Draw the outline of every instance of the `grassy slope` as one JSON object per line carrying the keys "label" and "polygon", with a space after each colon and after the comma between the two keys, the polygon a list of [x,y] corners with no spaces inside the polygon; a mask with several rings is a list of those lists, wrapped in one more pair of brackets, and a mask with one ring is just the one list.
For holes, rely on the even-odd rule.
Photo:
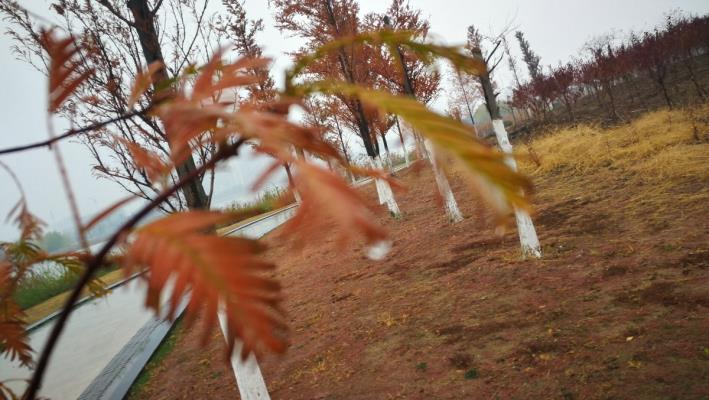
{"label": "grassy slope", "polygon": [[[284,357],[266,356],[260,362],[273,398],[408,398],[596,398],[701,399],[709,392],[707,331],[709,236],[709,123],[709,108],[695,110],[696,120],[683,111],[650,113],[630,124],[606,130],[585,126],[548,133],[532,142],[533,156],[521,165],[537,184],[535,221],[545,253],[544,259],[521,261],[514,230],[501,238],[494,236],[490,216],[458,175],[450,180],[467,220],[453,226],[446,222],[433,191],[433,181],[429,169],[401,174],[410,191],[397,199],[406,216],[400,221],[391,221],[383,211],[380,216],[396,240],[390,258],[377,264],[363,258],[361,248],[340,252],[330,238],[297,253],[275,241],[268,255],[280,264],[279,276],[284,284],[292,345]],[[148,399],[187,396],[194,398],[233,396],[233,378],[206,374],[205,353],[197,344],[199,329],[186,331],[142,393]],[[208,353],[224,346],[222,337],[215,334]],[[365,187],[365,195],[374,199],[372,187]]]}
{"label": "grassy slope", "polygon": [[27,309],[36,305],[52,297],[71,289],[78,279],[78,276],[68,271],[61,271],[44,270],[31,273],[21,281],[19,286],[15,292],[13,292],[13,297],[17,304],[23,309]]}

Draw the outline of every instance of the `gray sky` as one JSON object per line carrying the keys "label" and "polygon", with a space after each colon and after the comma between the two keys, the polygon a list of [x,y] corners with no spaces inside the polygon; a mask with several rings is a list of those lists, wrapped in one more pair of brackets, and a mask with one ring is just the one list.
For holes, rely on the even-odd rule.
{"label": "gray sky", "polygon": [[[429,17],[434,39],[450,44],[461,44],[465,39],[466,27],[474,23],[485,33],[492,33],[511,23],[524,32],[532,47],[541,57],[543,65],[555,65],[578,53],[584,42],[593,36],[609,32],[627,33],[631,30],[649,29],[662,21],[663,14],[677,7],[689,13],[703,14],[709,12],[709,0],[583,0],[498,0],[492,1],[410,0],[412,5],[422,10],[424,15]],[[0,148],[46,139],[45,117],[46,83],[44,77],[28,65],[14,59],[10,52],[11,41],[4,34],[0,39],[0,48],[3,54],[0,64],[0,117],[1,123]],[[26,153],[2,157],[23,182],[31,210],[51,225],[66,221],[69,214],[65,198],[51,153],[43,149]],[[106,180],[97,180],[90,172],[91,159],[83,147],[77,144],[65,143],[61,146],[82,214],[90,215],[125,195],[116,184]],[[259,39],[264,45],[266,55],[275,58],[274,74],[280,75],[288,60],[282,53],[298,47],[298,39],[284,37],[272,27],[272,18],[264,0],[246,0],[246,8],[251,18],[264,18],[266,29]],[[16,190],[4,172],[0,170],[0,240],[16,239],[17,231],[4,221],[4,216],[18,199]],[[218,176],[216,192],[224,191],[226,187],[240,184],[238,173],[226,171]],[[22,4],[32,11],[52,17],[47,8],[51,1],[40,0],[22,0]],[[388,2],[380,0],[360,0],[362,12],[382,11]],[[497,78],[502,87],[510,85],[509,74],[504,67]],[[255,163],[236,163],[244,169],[252,169]],[[9,28],[7,22],[0,20],[0,27],[3,32]],[[243,171],[246,178],[255,176],[255,171]],[[58,130],[66,126],[57,121]],[[221,1],[212,0],[217,8]],[[518,50],[515,42],[512,50]]]}

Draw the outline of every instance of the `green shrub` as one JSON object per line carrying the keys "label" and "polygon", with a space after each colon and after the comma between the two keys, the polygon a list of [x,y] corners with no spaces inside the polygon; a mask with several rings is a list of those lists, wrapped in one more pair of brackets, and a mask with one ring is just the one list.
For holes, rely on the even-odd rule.
{"label": "green shrub", "polygon": [[[19,286],[13,295],[13,298],[22,309],[28,309],[53,297],[72,289],[78,280],[80,275],[60,267],[54,268],[47,266],[38,269],[28,274],[19,282]],[[99,277],[117,269],[117,266],[101,268],[95,275]]]}

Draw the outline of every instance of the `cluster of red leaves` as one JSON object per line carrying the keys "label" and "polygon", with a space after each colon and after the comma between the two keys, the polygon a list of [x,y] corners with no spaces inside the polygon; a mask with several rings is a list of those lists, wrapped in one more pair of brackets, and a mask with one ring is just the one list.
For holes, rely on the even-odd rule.
{"label": "cluster of red leaves", "polygon": [[258,242],[242,238],[218,236],[212,230],[213,225],[230,220],[231,216],[225,213],[201,211],[192,211],[172,215],[149,224],[137,230],[122,262],[128,273],[148,266],[149,272],[146,278],[148,286],[146,306],[160,312],[162,302],[161,293],[169,293],[168,317],[172,318],[183,299],[188,296],[187,314],[193,317],[200,311],[204,311],[206,317],[204,339],[209,338],[209,331],[214,325],[220,308],[225,313],[228,322],[230,350],[237,336],[244,341],[245,356],[260,342],[273,351],[282,351],[286,347],[283,338],[274,328],[285,329],[278,303],[280,299],[280,284],[264,274],[274,269],[274,265],[259,259],[257,254],[264,249]]}
{"label": "cluster of red leaves", "polygon": [[[678,17],[669,15],[664,26],[637,34],[633,33],[625,40],[616,45],[610,37],[600,37],[586,44],[590,57],[579,57],[575,60],[550,69],[547,73],[541,73],[535,78],[515,89],[513,95],[514,105],[520,107],[530,107],[539,113],[547,104],[557,100],[564,101],[568,106],[578,97],[582,95],[579,88],[588,86],[607,91],[626,78],[636,79],[636,75],[645,74],[662,88],[666,84],[664,76],[669,65],[683,60],[690,74],[694,75],[693,64],[694,53],[706,50],[706,38],[709,31],[709,16]],[[700,93],[700,97],[706,95],[701,86],[694,86]]]}
{"label": "cluster of red leaves", "polygon": [[150,181],[153,182],[163,181],[172,168],[172,164],[162,159],[157,153],[147,150],[137,142],[131,141],[119,136],[114,136],[115,140],[126,147],[135,165],[146,172]]}
{"label": "cluster of red leaves", "polygon": [[[211,141],[217,148],[239,140],[253,143],[255,151],[276,157],[273,168],[266,169],[259,182],[263,181],[277,168],[285,163],[293,164],[297,171],[293,189],[301,195],[302,202],[287,231],[299,233],[314,241],[324,230],[315,228],[334,221],[343,238],[362,237],[370,243],[384,238],[384,230],[373,222],[369,206],[343,179],[324,168],[292,156],[293,149],[346,165],[333,145],[324,140],[319,129],[299,125],[288,120],[288,108],[297,102],[286,99],[276,99],[265,104],[242,104],[234,109],[236,92],[254,84],[259,77],[252,72],[268,64],[266,59],[243,58],[227,64],[218,52],[205,66],[191,69],[183,76],[177,78],[169,96],[162,96],[153,113],[164,125],[172,153],[170,166],[157,156],[131,143],[125,143],[137,164],[155,178],[186,159],[196,149],[196,144]],[[123,260],[126,271],[146,271],[145,278],[148,285],[147,306],[158,311],[162,305],[161,295],[169,290],[169,308],[166,316],[172,318],[183,297],[188,297],[187,313],[191,320],[199,311],[205,313],[206,329],[212,327],[219,311],[224,313],[228,326],[227,339],[231,349],[237,337],[244,342],[242,356],[262,345],[273,351],[285,350],[284,325],[279,307],[280,289],[279,284],[264,275],[273,265],[260,259],[258,255],[262,249],[257,242],[240,238],[220,237],[213,230],[214,225],[231,220],[233,216],[225,213],[192,211],[168,216],[135,231],[126,242],[126,254]],[[136,81],[131,97],[138,98],[150,87],[157,68],[150,66]]]}
{"label": "cluster of red leaves", "polygon": [[25,324],[23,312],[10,296],[17,282],[12,276],[12,267],[10,262],[1,262],[0,268],[0,352],[10,359],[10,361],[19,360],[22,365],[30,366],[32,362],[32,350],[28,343],[28,336],[25,330]]}
{"label": "cluster of red leaves", "polygon": [[[170,147],[169,161],[135,143],[124,140],[119,143],[128,148],[136,165],[145,170],[152,180],[159,179],[188,158],[203,143],[216,147],[214,161],[204,165],[213,168],[215,163],[234,155],[239,143],[250,142],[256,151],[276,158],[274,165],[263,172],[258,182],[263,182],[280,165],[291,164],[296,170],[292,189],[298,192],[302,200],[295,216],[288,224],[285,234],[298,232],[300,238],[315,243],[333,227],[339,231],[341,243],[358,237],[372,244],[385,238],[385,231],[375,223],[369,206],[343,178],[302,156],[306,152],[341,168],[382,179],[381,171],[356,170],[342,159],[336,148],[323,138],[322,130],[315,126],[303,126],[288,120],[288,109],[312,92],[354,96],[383,112],[400,115],[438,145],[447,148],[473,170],[497,185],[512,204],[525,205],[518,193],[528,182],[505,167],[502,156],[476,142],[464,141],[468,128],[431,112],[413,100],[332,82],[315,82],[297,89],[293,81],[296,72],[288,74],[289,93],[297,97],[270,100],[257,104],[237,104],[238,92],[254,86],[263,76],[252,73],[267,66],[267,59],[243,58],[232,63],[223,60],[220,51],[202,68],[191,68],[173,80],[165,80],[165,72],[159,64],[149,66],[136,80],[130,98],[131,105],[157,81],[162,88],[153,97],[154,103],[149,112],[163,124]],[[281,296],[279,283],[268,276],[275,266],[259,257],[263,247],[257,241],[217,235],[213,227],[234,218],[231,214],[195,210],[167,216],[140,228],[125,226],[108,242],[124,244],[125,254],[120,259],[127,273],[140,271],[148,286],[146,305],[164,317],[173,318],[180,304],[186,300],[188,319],[193,320],[197,313],[205,313],[205,339],[220,313],[225,317],[230,352],[238,338],[244,342],[242,356],[263,346],[273,351],[285,350],[285,325],[279,304]],[[90,74],[76,58],[77,51],[71,38],[57,39],[49,32],[42,35],[50,60],[50,111],[55,111]],[[2,351],[30,362],[20,313],[11,307],[10,295],[5,295],[2,305],[11,311],[0,324]],[[438,46],[421,46],[404,36],[390,34],[362,35],[348,40],[357,43],[370,40],[406,41],[413,52],[428,53],[448,58],[456,65],[472,62],[459,54],[456,49]],[[18,221],[24,237],[36,233],[38,224],[22,207]],[[111,206],[86,226],[90,226],[127,202],[123,200]],[[325,54],[321,52],[301,62],[293,69],[303,68]],[[83,262],[90,259],[93,268],[106,261],[87,257],[71,258]],[[14,278],[18,276],[3,263],[1,273]],[[177,186],[165,189],[165,199],[176,190]],[[164,299],[169,306],[166,314],[160,312]],[[36,261],[30,260],[22,268]]]}
{"label": "cluster of red leaves", "polygon": [[[371,213],[366,207],[361,207],[364,201],[358,193],[338,176],[329,171],[302,160],[297,160],[293,163],[298,173],[295,177],[295,183],[302,200],[297,213],[287,224],[284,233],[299,231],[300,237],[314,238],[326,228],[322,223],[332,223],[339,236],[341,245],[352,239],[354,235],[358,234],[364,237],[370,243],[374,243],[387,237],[384,229],[373,221]],[[377,174],[377,171],[368,171],[357,169],[360,174]]]}
{"label": "cluster of red leaves", "polygon": [[[84,267],[85,255],[80,253],[48,254],[37,245],[42,236],[44,223],[29,211],[23,197],[8,215],[8,220],[12,219],[14,224],[18,227],[21,233],[17,242],[0,242],[0,253],[4,258],[0,263],[0,354],[8,357],[10,361],[19,360],[21,365],[31,366],[33,362],[32,353],[33,349],[29,345],[24,311],[17,305],[13,297],[13,293],[22,283],[23,279],[32,273],[32,267],[41,263],[51,263],[77,276],[83,272]],[[99,279],[94,279],[89,282],[88,287],[92,294],[99,296],[105,295],[107,291],[103,282]]]}
{"label": "cluster of red leaves", "polygon": [[19,229],[21,233],[19,241],[15,243],[0,243],[0,251],[5,259],[0,262],[0,355],[4,355],[12,361],[19,360],[22,365],[28,366],[32,365],[32,350],[28,342],[28,336],[25,330],[26,326],[24,314],[12,296],[15,290],[32,265],[37,262],[46,259],[46,255],[33,243],[41,237],[43,223],[28,211],[23,197],[8,215],[7,220],[12,219]]}
{"label": "cluster of red leaves", "polygon": [[50,60],[49,75],[49,112],[56,112],[65,100],[85,81],[91,76],[94,70],[82,68],[83,64],[81,58],[77,57],[79,50],[76,46],[73,37],[69,36],[62,39],[55,38],[54,31],[50,30],[41,32],[41,43],[48,55]]}

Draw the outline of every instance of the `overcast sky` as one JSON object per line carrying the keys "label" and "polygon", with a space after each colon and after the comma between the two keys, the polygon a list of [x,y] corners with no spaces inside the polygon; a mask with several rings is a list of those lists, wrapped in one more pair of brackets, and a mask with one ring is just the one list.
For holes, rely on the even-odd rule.
{"label": "overcast sky", "polygon": [[[532,47],[541,57],[542,65],[554,65],[576,54],[585,42],[593,36],[610,32],[625,34],[631,30],[649,29],[660,23],[664,14],[673,9],[679,8],[689,13],[702,14],[709,12],[709,0],[533,0],[485,0],[410,0],[411,4],[420,9],[430,19],[433,38],[449,44],[460,44],[464,41],[467,26],[474,23],[485,33],[494,33],[510,23],[524,32]],[[45,118],[45,78],[26,64],[15,60],[10,52],[11,41],[5,34],[0,39],[0,49],[3,55],[0,61],[0,148],[46,139]],[[51,225],[66,221],[69,213],[53,159],[49,151],[43,149],[2,158],[17,174],[24,184],[31,210]],[[90,215],[125,195],[117,185],[105,180],[98,180],[90,173],[91,159],[83,147],[77,144],[66,143],[61,146],[82,214]],[[274,70],[279,75],[289,60],[282,54],[299,46],[298,39],[286,38],[272,27],[273,20],[264,0],[246,0],[246,8],[251,18],[264,18],[266,29],[259,39],[264,45],[266,54],[276,60]],[[17,231],[4,221],[4,216],[18,199],[16,190],[4,172],[0,170],[0,222],[0,240],[16,239]],[[52,18],[48,8],[50,1],[38,0],[22,0],[22,4],[32,11]],[[228,171],[219,175],[217,193],[230,185],[239,185],[239,173]],[[383,11],[387,2],[380,0],[360,0],[362,12]],[[511,83],[505,67],[498,77],[498,84],[504,87]],[[241,175],[252,178],[257,172],[245,170]],[[10,28],[6,21],[0,21],[2,33]],[[241,170],[250,168],[254,163],[242,163]],[[221,2],[212,0],[217,8]]]}

